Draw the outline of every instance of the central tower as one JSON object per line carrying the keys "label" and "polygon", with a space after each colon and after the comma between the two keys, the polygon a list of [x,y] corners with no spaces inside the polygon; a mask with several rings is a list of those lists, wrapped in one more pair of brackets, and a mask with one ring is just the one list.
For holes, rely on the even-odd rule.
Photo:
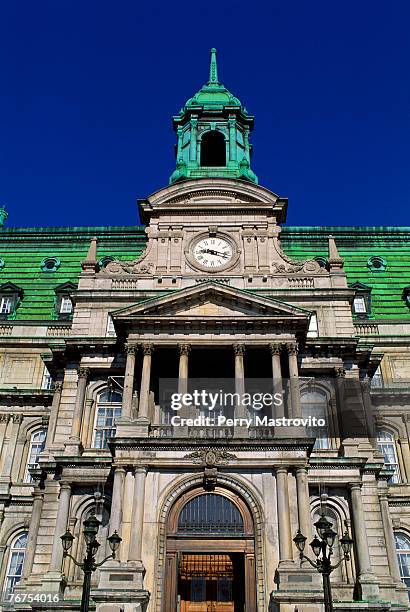
{"label": "central tower", "polygon": [[188,100],[177,116],[173,116],[173,125],[177,135],[176,155],[177,165],[170,178],[170,183],[189,178],[221,177],[242,179],[258,183],[257,177],[250,167],[252,147],[249,143],[249,133],[253,129],[254,119],[240,102],[218,79],[216,49],[212,48],[211,52],[209,80],[193,97]]}

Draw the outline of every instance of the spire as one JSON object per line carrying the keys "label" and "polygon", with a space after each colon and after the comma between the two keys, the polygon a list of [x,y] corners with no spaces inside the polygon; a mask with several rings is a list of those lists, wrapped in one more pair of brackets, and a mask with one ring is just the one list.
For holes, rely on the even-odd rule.
{"label": "spire", "polygon": [[340,255],[337,248],[335,240],[333,235],[328,235],[328,251],[329,255],[328,259],[330,266],[336,268],[342,268],[344,261]]}
{"label": "spire", "polygon": [[97,260],[97,237],[93,237],[91,240],[90,246],[85,260],[81,262],[81,266],[84,271],[93,273],[94,272],[98,272],[99,268]]}
{"label": "spire", "polygon": [[208,85],[218,85],[219,83],[218,78],[217,65],[217,61],[216,57],[217,51],[215,48],[212,48],[210,52],[211,54],[210,65],[209,76],[209,80]]}

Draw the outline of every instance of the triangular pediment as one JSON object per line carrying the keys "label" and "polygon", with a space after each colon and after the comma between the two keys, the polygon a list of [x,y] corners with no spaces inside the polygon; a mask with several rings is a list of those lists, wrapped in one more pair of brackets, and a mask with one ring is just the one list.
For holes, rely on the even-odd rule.
{"label": "triangular pediment", "polygon": [[294,319],[308,322],[311,312],[265,296],[258,296],[250,292],[226,286],[219,283],[210,281],[170,293],[157,298],[152,298],[112,313],[113,319],[118,322],[139,318],[164,318],[168,317],[184,319],[194,319],[199,320],[213,318],[222,319],[245,318],[279,318]]}

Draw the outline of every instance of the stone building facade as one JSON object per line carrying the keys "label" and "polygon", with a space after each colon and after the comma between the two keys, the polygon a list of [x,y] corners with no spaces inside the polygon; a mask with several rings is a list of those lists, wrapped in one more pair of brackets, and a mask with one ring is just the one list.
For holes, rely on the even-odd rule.
{"label": "stone building facade", "polygon": [[[106,536],[117,530],[122,539],[117,559],[105,562],[93,575],[91,608],[100,612],[243,611],[318,612],[324,608],[320,575],[304,562],[301,566],[292,540],[298,529],[310,539],[314,532],[312,524],[323,511],[340,537],[346,529],[354,541],[352,556],[334,571],[331,579],[336,610],[408,610],[410,580],[410,465],[409,438],[410,320],[409,316],[410,270],[409,228],[284,228],[288,201],[260,185],[251,167],[249,136],[254,120],[217,78],[216,53],[212,50],[209,81],[173,119],[177,135],[177,164],[169,185],[138,203],[144,227],[108,228],[1,229],[0,342],[0,577],[3,595],[1,609],[80,610],[82,571],[62,553],[61,536],[68,528],[75,537],[71,553],[79,561],[84,553],[83,520],[94,513],[100,522],[98,561],[110,554]],[[161,380],[172,379],[183,393],[191,378],[232,380],[236,390],[244,390],[250,379],[271,379],[287,400],[278,416],[299,419],[314,409],[327,423],[321,430],[251,425],[173,424],[171,411],[161,401]],[[28,594],[55,594],[58,601],[27,601]],[[250,409],[236,405],[232,417],[249,418]],[[333,559],[341,561],[341,549],[336,542]]]}

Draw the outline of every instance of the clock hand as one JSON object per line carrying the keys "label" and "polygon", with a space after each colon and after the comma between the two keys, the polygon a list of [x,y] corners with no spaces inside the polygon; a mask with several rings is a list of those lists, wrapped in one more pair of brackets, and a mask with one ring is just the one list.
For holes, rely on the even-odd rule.
{"label": "clock hand", "polygon": [[223,253],[210,249],[202,249],[202,251],[200,252],[205,253],[220,256],[226,258],[229,256],[224,253]]}

